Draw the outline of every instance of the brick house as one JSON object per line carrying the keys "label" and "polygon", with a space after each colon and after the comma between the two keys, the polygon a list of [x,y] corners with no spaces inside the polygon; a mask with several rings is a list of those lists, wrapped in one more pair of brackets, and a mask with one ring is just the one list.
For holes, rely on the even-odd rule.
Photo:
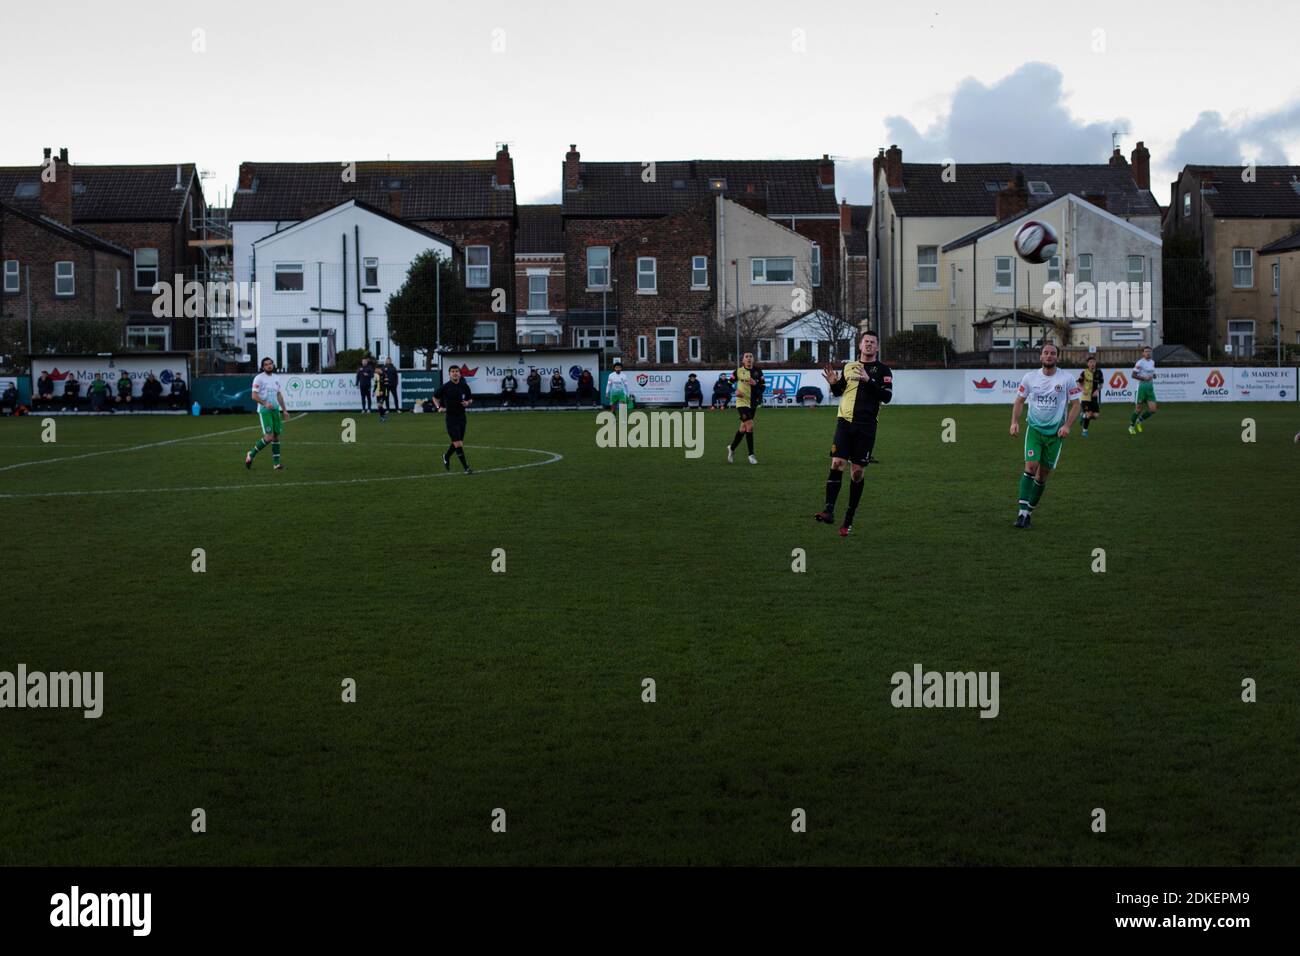
{"label": "brick house", "polygon": [[1192,345],[1211,351],[1232,344],[1234,356],[1251,356],[1259,343],[1300,343],[1300,317],[1280,305],[1282,260],[1270,254],[1281,250],[1275,244],[1300,230],[1300,166],[1260,166],[1256,167],[1187,165],[1171,186],[1170,203],[1164,221],[1165,237],[1193,236],[1212,278],[1214,291],[1209,312],[1209,327]]}
{"label": "brick house", "polygon": [[868,320],[870,309],[870,278],[869,233],[871,210],[870,204],[851,204],[842,200],[840,207],[840,216],[843,252],[843,274],[841,315],[847,321],[860,326]]}
{"label": "brick house", "polygon": [[[93,309],[79,292],[73,298],[91,311],[77,314],[103,315],[107,299],[116,302],[117,270],[121,269],[120,253],[124,251],[129,259],[121,280],[121,310],[113,310],[124,325],[124,346],[129,349],[183,350],[193,347],[193,319],[159,319],[153,315],[153,284],[179,273],[191,279],[204,260],[203,252],[192,244],[199,236],[199,220],[207,213],[199,178],[194,164],[101,166],[70,164],[66,148],[55,155],[47,148],[43,164],[35,167],[0,167],[0,201],[10,208],[7,219],[16,231],[34,225],[19,214],[57,223],[63,227],[61,243],[81,239],[80,248],[97,254],[95,267],[109,270],[90,284],[88,273],[76,280],[77,288],[96,289]],[[53,260],[32,269],[33,281],[53,268]],[[63,315],[77,309],[65,299],[59,310]],[[2,253],[5,260],[18,259],[17,250]],[[6,296],[5,314],[12,314],[13,307]],[[47,243],[56,234],[45,229]]]}
{"label": "brick house", "polygon": [[521,345],[538,346],[576,345],[575,341],[566,341],[563,326],[566,296],[565,242],[560,204],[518,205],[518,228],[515,239],[515,300],[518,304],[515,326],[516,339]]}
{"label": "brick house", "polygon": [[[235,281],[252,281],[252,245],[260,239],[349,200],[357,200],[412,225],[450,239],[464,255],[464,280],[474,312],[473,346],[479,348],[509,348],[514,345],[516,208],[512,157],[503,146],[492,161],[403,161],[286,163],[278,162],[242,162],[231,211]],[[343,237],[352,266],[365,257],[364,247],[358,256],[353,237]],[[359,316],[361,307],[347,299],[345,323],[351,323],[353,309]],[[374,263],[380,269],[409,264]],[[403,351],[402,364],[411,361]]]}
{"label": "brick house", "polygon": [[[731,354],[709,355],[710,340],[725,348],[717,335],[727,316],[748,306],[774,285],[807,286],[807,307],[840,310],[842,265],[840,219],[834,192],[834,163],[824,155],[821,160],[767,161],[705,160],[653,162],[583,162],[572,145],[562,167],[562,213],[567,267],[566,324],[570,342],[598,346],[604,329],[629,364],[672,364],[721,360]],[[762,256],[753,252],[767,239],[779,245],[778,235],[802,237],[807,254],[794,254],[786,247],[779,258],[782,279],[769,281]],[[744,209],[731,220],[747,226],[744,243],[731,231],[727,209]],[[756,229],[746,216],[755,215],[780,229]]]}

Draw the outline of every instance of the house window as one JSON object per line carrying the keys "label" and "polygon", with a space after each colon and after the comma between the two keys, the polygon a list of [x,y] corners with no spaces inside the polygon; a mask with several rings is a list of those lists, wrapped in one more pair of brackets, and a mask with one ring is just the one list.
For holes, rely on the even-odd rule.
{"label": "house window", "polygon": [[762,362],[772,362],[774,353],[773,340],[769,339],[760,339],[757,344],[758,348],[758,359]]}
{"label": "house window", "polygon": [[637,261],[637,293],[642,294],[655,294],[657,290],[657,260],[652,257],[639,257]]}
{"label": "house window", "polygon": [[301,262],[291,263],[275,263],[274,291],[278,293],[299,293],[304,291],[304,267]]}
{"label": "house window", "polygon": [[[490,249],[487,245],[466,246],[466,288],[488,288],[490,284]],[[493,335],[495,342],[495,325]]]}
{"label": "house window", "polygon": [[133,351],[167,351],[169,346],[169,327],[165,325],[129,325],[126,331],[126,348]]}
{"label": "house window", "polygon": [[816,243],[813,243],[811,251],[811,281],[813,287],[819,287],[821,283],[822,263],[820,246]]}
{"label": "house window", "polygon": [[149,248],[135,249],[134,256],[134,282],[136,291],[152,291],[155,285],[159,280],[159,253],[157,249]]}
{"label": "house window", "polygon": [[692,260],[692,289],[708,289],[708,272],[707,270],[708,260],[706,256],[694,256]]}
{"label": "house window", "polygon": [[700,361],[701,355],[701,344],[700,337],[696,336],[691,336],[688,340],[688,356],[690,361],[695,362]]}
{"label": "house window", "polygon": [[1233,252],[1233,288],[1252,288],[1254,284],[1253,250],[1249,249],[1235,248]]}
{"label": "house window", "polygon": [[617,337],[616,330],[612,328],[575,328],[575,344],[578,348],[587,349],[614,348],[617,343]]}
{"label": "house window", "polygon": [[548,276],[544,274],[530,274],[528,278],[528,312],[533,313],[545,313],[549,312],[548,303]]}
{"label": "house window", "polygon": [[648,341],[646,336],[642,335],[637,337],[637,352],[638,360],[643,362],[647,360],[648,354]]}
{"label": "house window", "polygon": [[917,287],[924,289],[938,289],[938,246],[917,246]]}
{"label": "house window", "polygon": [[115,308],[121,311],[122,305],[122,274],[120,268],[115,271]]}
{"label": "house window", "polygon": [[1114,342],[1142,341],[1144,337],[1144,333],[1140,330],[1136,330],[1112,329],[1110,333],[1110,339]]}
{"label": "house window", "polygon": [[5,260],[4,264],[3,279],[3,291],[6,293],[18,293],[20,290],[20,265],[18,260]]}
{"label": "house window", "polygon": [[497,327],[495,322],[479,322],[474,324],[473,347],[483,349],[495,349],[497,344]]}
{"label": "house window", "polygon": [[1048,261],[1048,282],[1061,282],[1061,265],[1059,256],[1052,256]]}
{"label": "house window", "polygon": [[662,364],[675,364],[677,360],[677,329],[673,327],[658,327],[656,331],[656,349],[657,361]]}
{"label": "house window", "polygon": [[1145,272],[1145,261],[1143,256],[1127,256],[1127,279],[1129,283],[1140,283],[1143,281]]}
{"label": "house window", "polygon": [[610,248],[595,246],[587,248],[587,286],[589,290],[606,290],[610,288]]}
{"label": "house window", "polygon": [[1184,218],[1190,218],[1192,207],[1192,200],[1191,193],[1189,192],[1183,194],[1183,201],[1182,205]]}
{"label": "house window", "polygon": [[363,277],[364,287],[363,291],[379,291],[379,282],[378,277],[379,261],[377,257],[365,257],[363,261],[363,269],[364,273]]}
{"label": "house window", "polygon": [[1255,322],[1251,320],[1228,321],[1228,335],[1234,357],[1248,358],[1253,356],[1255,340]]}
{"label": "house window", "polygon": [[60,297],[70,297],[75,295],[75,264],[71,261],[57,261],[55,265],[55,296]]}
{"label": "house window", "polygon": [[955,306],[957,301],[957,276],[958,272],[956,263],[950,263],[950,288],[949,302],[950,306]]}
{"label": "house window", "polygon": [[913,331],[920,332],[932,333],[937,335],[939,331],[939,325],[936,323],[921,323],[913,325]]}
{"label": "house window", "polygon": [[995,260],[995,291],[1002,292],[1012,292],[1013,277],[1011,256],[997,256]]}
{"label": "house window", "polygon": [[1093,254],[1080,254],[1078,257],[1078,282],[1093,282]]}
{"label": "house window", "polygon": [[1028,181],[1028,188],[1030,195],[1037,196],[1048,196],[1052,194],[1051,186],[1046,181]]}
{"label": "house window", "polygon": [[793,284],[794,278],[794,260],[791,256],[780,258],[756,258],[751,260],[751,284]]}
{"label": "house window", "polygon": [[1272,294],[1276,296],[1280,294],[1280,262],[1275,262],[1272,266]]}

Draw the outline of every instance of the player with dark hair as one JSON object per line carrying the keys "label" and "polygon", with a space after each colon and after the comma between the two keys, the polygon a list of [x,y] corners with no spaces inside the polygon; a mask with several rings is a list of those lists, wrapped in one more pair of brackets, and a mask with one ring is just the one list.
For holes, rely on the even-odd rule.
{"label": "player with dark hair", "polygon": [[253,399],[257,404],[262,436],[246,455],[244,462],[247,469],[251,469],[256,455],[269,444],[273,452],[274,471],[283,470],[280,448],[280,436],[283,430],[283,415],[287,412],[283,387],[274,374],[275,368],[273,360],[268,357],[261,360],[261,373],[254,378],[251,391]]}
{"label": "player with dark hair", "polygon": [[1063,443],[1079,413],[1082,390],[1074,377],[1058,368],[1059,349],[1054,343],[1043,343],[1040,359],[1042,368],[1025,373],[1017,390],[1009,434],[1014,437],[1019,434],[1021,411],[1027,403],[1029,408],[1025,431],[1024,454],[1025,469],[1019,484],[1019,509],[1015,527],[1027,529],[1031,527],[1031,516],[1044,492],[1047,477],[1058,465]]}
{"label": "player with dark hair", "polygon": [[742,358],[742,364],[733,374],[732,378],[735,388],[736,405],[740,421],[740,425],[727,451],[727,459],[729,463],[734,460],[733,453],[743,439],[747,444],[748,460],[751,465],[758,464],[754,452],[754,439],[753,435],[754,421],[758,406],[761,402],[764,381],[761,369],[755,368],[755,355],[751,352],[745,352]]}
{"label": "player with dark hair", "polygon": [[450,470],[450,458],[453,453],[457,456],[466,473],[472,473],[465,456],[463,445],[467,422],[466,409],[473,403],[472,394],[467,384],[462,380],[460,368],[454,365],[449,368],[449,381],[445,382],[433,395],[433,402],[438,412],[446,414],[445,424],[451,442],[441,459],[446,470]]}
{"label": "player with dark hair", "polygon": [[1102,387],[1103,374],[1098,365],[1097,359],[1095,355],[1088,357],[1084,368],[1078,377],[1078,383],[1082,391],[1081,401],[1082,413],[1082,436],[1087,438],[1089,426],[1100,416],[1100,402]]}
{"label": "player with dark hair", "polygon": [[875,440],[880,405],[893,401],[892,369],[878,360],[879,342],[877,333],[867,330],[860,336],[858,360],[846,362],[841,373],[828,364],[822,371],[833,395],[841,397],[831,452],[831,468],[827,480],[826,502],[823,510],[814,515],[816,522],[833,523],[836,500],[841,489],[845,463],[851,464],[851,482],[848,508],[839,531],[840,537],[849,536],[864,487],[865,468],[870,461]]}

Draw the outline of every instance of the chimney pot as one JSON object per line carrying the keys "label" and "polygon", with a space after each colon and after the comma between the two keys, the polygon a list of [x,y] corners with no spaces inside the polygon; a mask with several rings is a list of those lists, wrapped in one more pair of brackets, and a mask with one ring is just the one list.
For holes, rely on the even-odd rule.
{"label": "chimney pot", "polygon": [[513,163],[508,150],[508,146],[503,144],[496,154],[496,180],[498,187],[513,187]]}
{"label": "chimney pot", "polygon": [[[42,214],[64,225],[72,225],[73,188],[72,175],[66,157],[68,152],[64,148],[52,162],[52,175],[48,179],[44,171],[41,177],[39,205]],[[47,160],[50,153],[47,149]]]}
{"label": "chimney pot", "polygon": [[840,216],[840,230],[842,234],[849,234],[852,230],[852,209],[846,200],[842,200],[839,208]]}
{"label": "chimney pot", "polygon": [[254,170],[252,163],[245,162],[240,164],[237,189],[242,190],[250,190],[253,188]]}
{"label": "chimney pot", "polygon": [[580,155],[576,148],[576,144],[571,144],[569,152],[565,155],[564,168],[564,190],[575,191],[580,188]]}
{"label": "chimney pot", "polygon": [[818,169],[819,183],[822,188],[833,188],[835,184],[835,178],[834,163],[830,159],[828,154],[823,154]]}
{"label": "chimney pot", "polygon": [[1149,190],[1151,185],[1150,176],[1150,152],[1145,146],[1143,141],[1138,141],[1131,154],[1132,175],[1134,182],[1140,189]]}
{"label": "chimney pot", "polygon": [[885,153],[885,168],[887,181],[890,188],[894,189],[903,187],[902,164],[902,150],[895,144],[891,144],[890,148]]}

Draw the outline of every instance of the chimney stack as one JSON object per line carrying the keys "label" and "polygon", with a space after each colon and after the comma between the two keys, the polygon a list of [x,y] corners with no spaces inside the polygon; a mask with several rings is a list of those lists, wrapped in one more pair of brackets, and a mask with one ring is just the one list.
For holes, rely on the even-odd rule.
{"label": "chimney stack", "polygon": [[830,159],[828,154],[824,154],[819,164],[818,169],[819,185],[823,188],[828,188],[833,189],[835,184],[835,176],[834,163]]}
{"label": "chimney stack", "polygon": [[1139,141],[1131,154],[1132,175],[1135,183],[1140,189],[1150,190],[1150,154],[1143,141]]}
{"label": "chimney stack", "polygon": [[995,218],[1000,221],[1012,218],[1026,211],[1028,207],[1028,191],[1023,172],[1018,172],[1015,179],[1007,184],[1003,189],[996,194],[995,205]]}
{"label": "chimney stack", "polygon": [[889,188],[894,189],[902,188],[903,184],[902,165],[902,151],[896,144],[892,144],[890,148],[884,153],[886,176]]}
{"label": "chimney stack", "polygon": [[496,183],[499,188],[513,187],[513,162],[508,150],[508,145],[504,144],[496,152]]}
{"label": "chimney stack", "polygon": [[391,215],[397,218],[402,218],[403,201],[402,192],[399,190],[390,190],[388,194],[388,210]]}
{"label": "chimney stack", "polygon": [[565,154],[564,169],[564,190],[569,191],[577,191],[580,187],[580,176],[579,163],[580,155],[576,148],[576,144],[570,144],[570,150]]}
{"label": "chimney stack", "polygon": [[846,200],[842,200],[839,208],[840,218],[840,229],[841,233],[846,235],[852,232],[852,209]]}
{"label": "chimney stack", "polygon": [[253,189],[254,171],[253,164],[246,162],[242,162],[239,167],[238,190],[249,190]]}
{"label": "chimney stack", "polygon": [[51,149],[44,149],[45,161],[41,171],[40,198],[39,203],[42,214],[65,225],[72,225],[73,186],[71,169],[66,148],[62,148],[57,156],[51,160]]}
{"label": "chimney stack", "polygon": [[872,168],[873,172],[872,179],[872,184],[873,204],[875,192],[878,187],[881,173],[885,166],[885,152],[884,148],[879,148],[877,156],[872,159]]}
{"label": "chimney stack", "polygon": [[1113,150],[1113,151],[1108,164],[1113,167],[1126,166],[1128,165],[1120,149],[1117,145]]}

